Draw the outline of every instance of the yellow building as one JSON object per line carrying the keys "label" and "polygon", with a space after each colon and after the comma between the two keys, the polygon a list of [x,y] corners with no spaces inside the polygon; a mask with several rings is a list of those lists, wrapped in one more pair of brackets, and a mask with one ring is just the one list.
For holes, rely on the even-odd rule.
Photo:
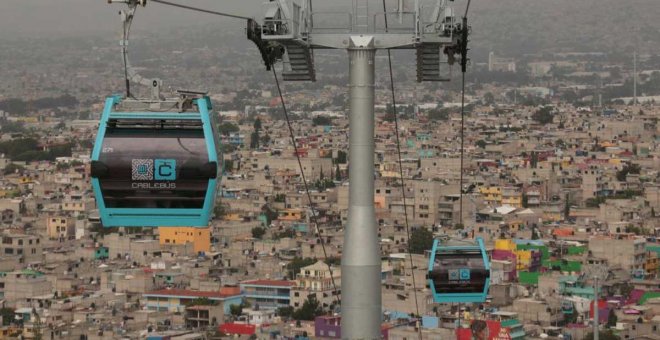
{"label": "yellow building", "polygon": [[193,243],[193,248],[195,252],[210,252],[210,228],[182,227],[159,227],[159,239],[161,245],[182,245],[188,243]]}
{"label": "yellow building", "polygon": [[528,250],[516,250],[515,252],[517,260],[516,265],[516,269],[520,271],[521,270],[525,270],[529,269],[530,266],[532,261],[532,251]]}
{"label": "yellow building", "polygon": [[47,234],[50,239],[57,239],[62,238],[67,239],[72,236],[75,236],[75,229],[73,221],[66,217],[61,217],[56,216],[52,217],[47,217],[46,220]]}
{"label": "yellow building", "polygon": [[654,277],[657,275],[660,265],[660,260],[655,252],[647,252],[647,257],[644,269],[646,273],[649,277]]}
{"label": "yellow building", "polygon": [[501,205],[508,205],[517,208],[522,208],[522,193],[520,189],[515,187],[508,187],[501,191]]}
{"label": "yellow building", "polygon": [[299,209],[284,209],[286,210],[279,211],[279,213],[278,220],[283,221],[299,221],[303,219],[304,218],[303,211]]}
{"label": "yellow building", "polygon": [[502,191],[501,187],[494,186],[492,187],[480,187],[479,190],[483,197],[486,202],[492,205],[501,205],[502,199]]}
{"label": "yellow building", "polygon": [[501,250],[513,252],[517,250],[517,246],[513,240],[507,239],[497,239],[495,242],[495,249],[497,250]]}

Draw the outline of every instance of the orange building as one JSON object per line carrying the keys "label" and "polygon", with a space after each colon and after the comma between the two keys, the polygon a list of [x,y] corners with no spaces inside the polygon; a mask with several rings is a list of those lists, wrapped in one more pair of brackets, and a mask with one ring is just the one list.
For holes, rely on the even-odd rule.
{"label": "orange building", "polygon": [[182,245],[188,243],[193,243],[193,248],[196,253],[203,252],[207,253],[210,252],[210,228],[182,227],[159,227],[159,239],[161,245]]}

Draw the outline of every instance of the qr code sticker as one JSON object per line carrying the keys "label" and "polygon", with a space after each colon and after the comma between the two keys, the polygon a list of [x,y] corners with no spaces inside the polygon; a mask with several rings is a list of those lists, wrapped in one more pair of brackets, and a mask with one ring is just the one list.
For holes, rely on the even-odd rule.
{"label": "qr code sticker", "polygon": [[148,181],[153,180],[154,176],[154,164],[153,159],[132,159],[132,180],[137,181]]}

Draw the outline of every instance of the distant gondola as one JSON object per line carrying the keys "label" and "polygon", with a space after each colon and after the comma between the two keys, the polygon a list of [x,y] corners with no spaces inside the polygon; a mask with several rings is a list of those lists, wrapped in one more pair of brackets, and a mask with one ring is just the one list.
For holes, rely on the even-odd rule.
{"label": "distant gondola", "polygon": [[434,240],[429,263],[428,280],[435,302],[440,303],[462,303],[485,302],[490,284],[490,266],[482,238],[477,238],[475,245],[450,246],[442,244],[439,239]]}

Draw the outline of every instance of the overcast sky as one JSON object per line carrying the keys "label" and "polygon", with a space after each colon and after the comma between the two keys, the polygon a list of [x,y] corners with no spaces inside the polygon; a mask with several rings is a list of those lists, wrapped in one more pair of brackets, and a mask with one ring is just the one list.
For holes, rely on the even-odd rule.
{"label": "overcast sky", "polygon": [[[45,38],[103,34],[119,28],[118,10],[126,8],[123,4],[108,4],[106,0],[0,0],[0,38],[12,38],[41,37]],[[185,26],[203,25],[216,23],[222,26],[235,24],[239,26],[245,25],[239,20],[192,12],[156,3],[148,3],[147,8],[138,10],[138,18],[135,22],[136,29],[159,30]],[[260,16],[263,0],[168,0],[173,2],[250,17]],[[346,5],[345,10],[350,11],[351,0],[314,0],[314,10],[337,9],[337,6]],[[466,1],[456,1],[462,9]],[[379,5],[380,1],[371,0],[370,4]],[[388,0],[388,4],[396,4],[397,0]]]}
{"label": "overcast sky", "polygon": [[[103,34],[119,28],[119,20],[118,11],[126,7],[121,4],[107,4],[107,0],[0,0],[0,37],[5,38],[15,37],[19,38],[34,37],[58,37]],[[211,15],[192,12],[156,3],[148,3],[147,8],[138,10],[139,19],[134,22],[137,29],[157,30],[176,27],[200,25],[215,23],[222,25],[245,25],[239,20],[219,17]],[[220,11],[251,17],[259,15],[263,0],[169,0],[198,7]],[[340,3],[342,0],[317,1],[314,4],[326,2]]]}

